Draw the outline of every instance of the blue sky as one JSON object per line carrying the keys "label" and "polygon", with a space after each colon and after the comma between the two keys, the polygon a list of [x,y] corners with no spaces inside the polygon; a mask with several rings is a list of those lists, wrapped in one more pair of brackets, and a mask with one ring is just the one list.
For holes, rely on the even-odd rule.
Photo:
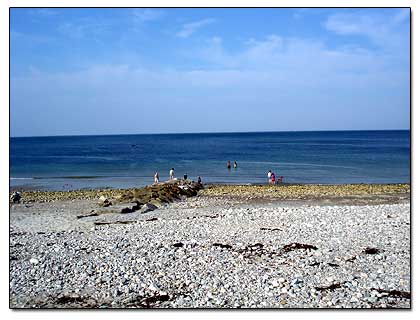
{"label": "blue sky", "polygon": [[129,9],[101,9],[13,8],[11,12],[10,40],[11,44],[11,136],[185,132],[280,131],[312,130],[409,129],[410,123],[410,9]]}

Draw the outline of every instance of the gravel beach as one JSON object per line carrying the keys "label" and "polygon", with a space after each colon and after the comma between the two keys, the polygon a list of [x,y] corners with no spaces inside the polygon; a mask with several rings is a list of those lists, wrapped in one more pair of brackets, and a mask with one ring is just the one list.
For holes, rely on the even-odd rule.
{"label": "gravel beach", "polygon": [[112,213],[88,216],[97,209],[100,195],[112,197],[122,190],[106,190],[59,192],[23,192],[23,203],[10,205],[10,308],[411,308],[410,269],[410,185],[281,186],[210,186],[199,192],[197,196],[182,199],[148,212]]}

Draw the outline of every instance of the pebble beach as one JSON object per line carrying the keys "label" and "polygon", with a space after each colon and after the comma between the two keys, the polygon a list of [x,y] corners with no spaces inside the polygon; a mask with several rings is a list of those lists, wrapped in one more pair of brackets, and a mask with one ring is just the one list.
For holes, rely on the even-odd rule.
{"label": "pebble beach", "polygon": [[[149,209],[144,203],[136,209],[118,212],[112,208],[119,208],[113,199],[121,199],[130,191],[117,189],[60,192],[30,191],[23,192],[21,204],[10,204],[10,308],[407,308],[411,308],[410,267],[410,184],[373,185],[361,184],[357,185],[281,185],[277,186],[221,185],[208,186],[194,194],[163,202],[152,198],[153,208]],[[111,204],[105,207],[98,204],[101,197],[109,199]]]}

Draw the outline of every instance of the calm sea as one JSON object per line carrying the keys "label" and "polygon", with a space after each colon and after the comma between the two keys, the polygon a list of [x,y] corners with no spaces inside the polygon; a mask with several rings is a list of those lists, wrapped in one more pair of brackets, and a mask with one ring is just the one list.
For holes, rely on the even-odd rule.
{"label": "calm sea", "polygon": [[[410,181],[410,131],[327,131],[320,132],[221,133],[189,134],[87,136],[43,137],[10,138],[10,187],[28,186],[41,189],[62,190],[85,188],[120,187],[129,187],[142,186],[153,183],[154,172],[158,171],[162,180],[168,179],[170,167],[175,167],[175,176],[180,177],[187,173],[189,178],[196,180],[200,175],[205,183],[225,183],[229,184],[266,183],[267,170],[272,170],[278,176],[283,176],[284,181],[290,183],[311,183],[330,184],[353,183],[402,183]],[[238,167],[229,171],[226,167],[226,160],[237,161]]]}

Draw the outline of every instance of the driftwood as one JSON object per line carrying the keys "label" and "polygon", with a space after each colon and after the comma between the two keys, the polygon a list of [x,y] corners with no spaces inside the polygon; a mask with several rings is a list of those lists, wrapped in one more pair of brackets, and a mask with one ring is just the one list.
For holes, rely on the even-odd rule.
{"label": "driftwood", "polygon": [[411,299],[411,292],[402,291],[396,290],[388,290],[377,288],[373,288],[370,290],[375,290],[380,293],[384,293],[389,295],[388,296],[394,297],[398,297],[407,299]]}
{"label": "driftwood", "polygon": [[137,221],[133,220],[127,220],[125,221],[113,221],[109,222],[105,221],[97,221],[93,223],[96,225],[102,225],[119,224],[124,224],[137,223]]}
{"label": "driftwood", "polygon": [[324,287],[315,287],[316,290],[319,291],[334,290],[340,288],[341,288],[342,284],[343,283],[335,283],[328,286]]}

